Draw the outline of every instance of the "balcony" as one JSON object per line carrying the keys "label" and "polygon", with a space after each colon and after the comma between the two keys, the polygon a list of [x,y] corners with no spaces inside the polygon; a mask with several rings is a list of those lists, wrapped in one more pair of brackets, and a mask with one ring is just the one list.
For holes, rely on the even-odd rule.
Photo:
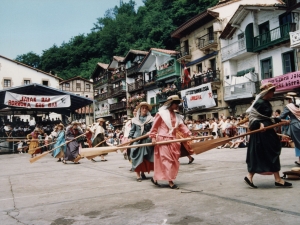
{"label": "balcony", "polygon": [[292,23],[288,23],[271,30],[270,31],[259,35],[253,38],[253,51],[256,52],[261,51],[277,44],[279,44],[290,39],[289,31],[290,32],[295,31],[296,24]]}
{"label": "balcony", "polygon": [[179,68],[176,72],[176,62],[175,64],[168,67],[164,69],[160,70],[157,71],[157,75],[156,79],[157,81],[162,80],[166,78],[176,76],[176,77],[180,77],[180,73]]}
{"label": "balcony", "polygon": [[104,92],[106,93],[101,93],[97,95],[94,96],[94,99],[98,101],[102,101],[107,99],[107,97],[108,99],[110,95],[109,92]]}
{"label": "balcony", "polygon": [[293,48],[300,48],[300,30],[298,30],[294,32],[290,32],[290,47]]}
{"label": "balcony", "polygon": [[190,48],[185,46],[184,46],[180,48],[179,53],[177,57],[177,59],[188,60],[190,60],[192,56],[191,53]]}
{"label": "balcony", "polygon": [[217,36],[215,33],[209,33],[199,38],[198,39],[198,48],[202,51],[206,52],[210,50],[217,50],[218,47]]}
{"label": "balcony", "polygon": [[139,90],[143,89],[143,80],[138,80],[140,81],[137,81],[131,84],[128,84],[128,92],[138,91]]}
{"label": "balcony", "polygon": [[113,119],[111,122],[111,123],[114,127],[123,126],[123,121],[125,120],[121,119]]}
{"label": "balcony", "polygon": [[247,52],[246,45],[246,40],[247,39],[243,38],[239,40],[238,41],[226,46],[227,47],[222,48],[221,51],[222,61],[226,61],[226,60],[238,58],[240,55],[246,52]]}
{"label": "balcony", "polygon": [[113,103],[115,104],[110,104],[110,108],[109,111],[112,112],[118,110],[123,110],[121,109],[125,110],[127,105],[127,103],[122,101],[123,102]]}
{"label": "balcony", "polygon": [[129,77],[136,74],[138,71],[138,64],[135,65],[127,69],[127,76]]}
{"label": "balcony", "polygon": [[110,116],[110,113],[108,109],[104,109],[102,110],[95,110],[95,116],[96,118],[101,117],[105,117]]}
{"label": "balcony", "polygon": [[203,84],[208,83],[216,82],[220,83],[220,71],[218,70],[214,70],[207,72],[192,78],[190,83],[189,85],[182,88],[181,90],[184,90],[192,87],[196,87]]}
{"label": "balcony", "polygon": [[119,71],[121,72],[118,72],[114,74],[112,74],[111,79],[111,83],[115,83],[121,80],[124,80],[125,78],[125,72],[123,71]]}
{"label": "balcony", "polygon": [[256,83],[254,82],[247,82],[243,83],[234,85],[226,86],[224,88],[224,101],[229,101],[241,99],[252,98],[256,92]]}
{"label": "balcony", "polygon": [[99,80],[93,83],[95,84],[93,85],[94,89],[95,89],[101,86],[102,85],[107,84],[108,83],[108,79],[101,79]]}
{"label": "balcony", "polygon": [[145,91],[153,90],[154,89],[158,88],[157,83],[155,79],[149,81],[145,81],[143,87]]}
{"label": "balcony", "polygon": [[125,95],[126,93],[126,87],[122,85],[123,86],[121,86],[114,88],[111,89],[111,97],[116,97],[121,95]]}

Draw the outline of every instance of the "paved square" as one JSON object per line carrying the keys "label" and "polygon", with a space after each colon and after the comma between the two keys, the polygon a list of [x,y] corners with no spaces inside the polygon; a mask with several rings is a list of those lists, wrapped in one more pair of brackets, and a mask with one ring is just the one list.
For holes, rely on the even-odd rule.
{"label": "paved square", "polygon": [[[122,154],[112,153],[107,156],[108,162],[100,162],[100,158],[96,158],[99,162],[93,163],[85,159],[81,160],[81,165],[69,164],[65,165],[48,155],[32,164],[29,163],[30,156],[26,154],[6,154],[0,155],[0,224],[62,224],[66,225],[89,224],[178,224],[182,225],[195,224],[269,224],[299,224],[300,219],[299,202],[299,193],[300,181],[291,181],[294,188],[284,189],[275,187],[273,176],[267,176],[255,175],[254,182],[258,189],[251,189],[244,183],[243,179],[247,172],[245,160],[246,148],[242,149],[215,149],[196,156],[193,164],[187,165],[188,158],[181,158],[180,170],[176,182],[180,189],[174,190],[168,188],[166,183],[160,188],[154,186],[149,179],[141,182],[136,182],[134,173],[129,172],[130,163],[123,159]],[[293,167],[295,159],[293,148],[283,148],[281,158],[282,171],[286,171]],[[152,172],[148,177],[153,176]]]}

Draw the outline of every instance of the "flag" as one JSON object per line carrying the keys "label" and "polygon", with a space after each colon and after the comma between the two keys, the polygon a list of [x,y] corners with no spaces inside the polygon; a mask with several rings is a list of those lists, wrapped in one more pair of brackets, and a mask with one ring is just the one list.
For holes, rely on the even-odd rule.
{"label": "flag", "polygon": [[183,59],[181,63],[182,65],[182,66],[184,69],[184,74],[182,80],[182,88],[183,88],[189,84],[191,80],[189,72],[185,64],[185,62]]}

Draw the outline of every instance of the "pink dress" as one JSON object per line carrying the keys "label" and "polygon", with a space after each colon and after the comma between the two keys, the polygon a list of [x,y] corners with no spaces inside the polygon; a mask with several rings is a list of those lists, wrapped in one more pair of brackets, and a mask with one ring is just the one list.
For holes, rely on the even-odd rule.
{"label": "pink dress", "polygon": [[[176,142],[168,144],[160,145],[155,145],[154,150],[154,180],[164,180],[171,181],[175,180],[178,173],[179,167],[180,164],[178,160],[181,153],[180,149],[181,145],[180,142]],[[190,136],[191,134],[190,130],[182,123],[170,134],[169,133],[169,129],[159,114],[158,112],[154,119],[153,125],[149,135],[152,139],[156,139],[157,142],[171,140],[176,138],[176,130],[178,130],[186,137]],[[176,118],[175,113],[170,113],[171,119],[172,127],[174,127],[176,122]]]}

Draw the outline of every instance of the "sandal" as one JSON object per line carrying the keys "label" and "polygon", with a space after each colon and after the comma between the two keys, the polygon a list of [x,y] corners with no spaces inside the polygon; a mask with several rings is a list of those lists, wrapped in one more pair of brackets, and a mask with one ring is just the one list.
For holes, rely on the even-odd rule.
{"label": "sandal", "polygon": [[156,180],[155,182],[152,176],[151,181],[154,185],[159,186],[159,184],[158,184]]}
{"label": "sandal", "polygon": [[147,178],[143,172],[141,175],[142,180],[143,179],[147,179]]}
{"label": "sandal", "polygon": [[80,162],[74,162],[74,164],[80,164]]}
{"label": "sandal", "polygon": [[190,159],[188,164],[191,164],[194,160],[193,156],[191,160]]}
{"label": "sandal", "polygon": [[62,160],[62,163],[67,164],[65,160]]}
{"label": "sandal", "polygon": [[137,178],[137,182],[141,182],[142,180],[142,178]]}
{"label": "sandal", "polygon": [[96,162],[97,161],[92,158],[91,160],[92,162]]}
{"label": "sandal", "polygon": [[100,160],[103,162],[107,161],[105,158],[104,160]]}

